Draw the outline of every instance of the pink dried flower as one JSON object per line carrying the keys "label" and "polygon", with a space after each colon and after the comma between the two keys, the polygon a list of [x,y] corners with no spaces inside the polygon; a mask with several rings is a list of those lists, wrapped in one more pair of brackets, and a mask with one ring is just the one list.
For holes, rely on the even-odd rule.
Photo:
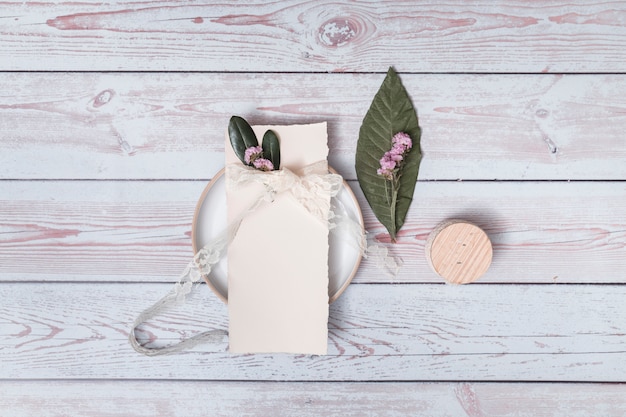
{"label": "pink dried flower", "polygon": [[400,168],[402,162],[405,156],[412,147],[412,142],[410,136],[402,131],[392,137],[392,148],[384,154],[380,161],[380,168],[377,170],[377,174],[388,180],[393,180],[396,173]]}
{"label": "pink dried flower", "polygon": [[260,158],[256,158],[253,162],[253,166],[258,169],[262,171],[270,171],[274,170],[274,167],[271,161],[267,159],[258,157]]}
{"label": "pink dried flower", "polygon": [[256,159],[261,157],[263,151],[261,146],[253,146],[255,147],[250,147],[245,150],[244,159],[246,164],[251,165],[249,164],[253,164]]}
{"label": "pink dried flower", "polygon": [[381,169],[380,167],[377,171],[377,174],[382,176],[389,180],[392,179],[393,173],[395,169],[397,164],[390,152],[386,152],[380,160]]}
{"label": "pink dried flower", "polygon": [[410,137],[407,133],[404,132],[400,132],[393,136],[392,141],[394,147],[398,147],[402,149],[403,151],[407,151],[412,148],[412,141]]}
{"label": "pink dried flower", "polygon": [[403,160],[404,153],[402,152],[395,152],[395,150],[393,148],[392,150],[386,153],[387,158],[395,162],[399,162]]}
{"label": "pink dried flower", "polygon": [[380,168],[377,170],[377,174],[389,180],[393,179],[392,178],[392,174],[390,171]]}
{"label": "pink dried flower", "polygon": [[390,155],[386,154],[385,155],[380,161],[382,169],[387,170],[391,170],[395,169],[396,165],[396,161],[391,158]]}

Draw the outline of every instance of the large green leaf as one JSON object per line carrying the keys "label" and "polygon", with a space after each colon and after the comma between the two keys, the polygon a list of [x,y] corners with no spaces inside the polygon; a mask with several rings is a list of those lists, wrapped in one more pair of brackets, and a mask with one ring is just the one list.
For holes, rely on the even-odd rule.
{"label": "large green leaf", "polygon": [[267,130],[264,135],[262,141],[263,157],[271,161],[273,165],[275,170],[279,170],[280,166],[280,146],[278,138],[275,133],[275,132],[271,130]]}
{"label": "large green leaf", "polygon": [[[394,69],[391,66],[364,119],[360,129],[356,152],[356,173],[361,188],[376,217],[387,229],[392,240],[396,240],[397,233],[402,226],[412,199],[417,178],[421,159],[420,140],[421,131],[418,122],[417,114],[407,93]],[[401,170],[395,211],[391,208],[389,193],[391,182],[376,174],[380,164],[380,160],[383,156],[392,146],[392,137],[399,132],[405,132],[412,138],[412,148],[406,156]]]}
{"label": "large green leaf", "polygon": [[228,130],[230,142],[235,154],[241,161],[243,163],[247,165],[244,158],[246,148],[258,146],[258,140],[253,130],[246,120],[238,116],[232,116],[229,122]]}

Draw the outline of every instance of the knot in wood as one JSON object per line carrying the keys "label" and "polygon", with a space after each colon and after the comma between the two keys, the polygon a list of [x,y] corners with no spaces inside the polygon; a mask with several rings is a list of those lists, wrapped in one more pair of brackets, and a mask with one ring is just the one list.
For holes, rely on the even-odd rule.
{"label": "knot in wood", "polygon": [[93,101],[93,106],[94,108],[98,108],[110,102],[113,97],[115,93],[113,90],[108,89],[103,91],[96,96]]}
{"label": "knot in wood", "polygon": [[344,45],[357,36],[360,30],[361,25],[353,19],[349,18],[334,18],[325,22],[319,29],[319,36],[322,44],[332,47],[339,47]]}

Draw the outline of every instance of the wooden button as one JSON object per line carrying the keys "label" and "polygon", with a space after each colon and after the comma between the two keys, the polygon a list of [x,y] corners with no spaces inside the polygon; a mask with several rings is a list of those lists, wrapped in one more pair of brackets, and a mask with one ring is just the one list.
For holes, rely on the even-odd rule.
{"label": "wooden button", "polygon": [[430,235],[426,244],[426,257],[432,269],[449,283],[462,284],[473,282],[483,275],[490,266],[492,259],[492,245],[486,233],[476,225],[462,220],[449,220],[437,226]]}

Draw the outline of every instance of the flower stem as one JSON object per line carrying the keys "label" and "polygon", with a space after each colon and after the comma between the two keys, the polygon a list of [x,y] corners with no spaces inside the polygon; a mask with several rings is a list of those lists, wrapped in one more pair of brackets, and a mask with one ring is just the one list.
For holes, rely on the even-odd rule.
{"label": "flower stem", "polygon": [[391,205],[391,199],[390,194],[389,185],[388,185],[390,181],[386,180],[388,181],[385,181],[385,195],[387,202],[387,204]]}
{"label": "flower stem", "polygon": [[395,174],[392,181],[391,192],[390,212],[391,216],[392,224],[391,239],[394,244],[396,241],[396,207],[397,199],[399,188],[399,182],[400,176]]}

